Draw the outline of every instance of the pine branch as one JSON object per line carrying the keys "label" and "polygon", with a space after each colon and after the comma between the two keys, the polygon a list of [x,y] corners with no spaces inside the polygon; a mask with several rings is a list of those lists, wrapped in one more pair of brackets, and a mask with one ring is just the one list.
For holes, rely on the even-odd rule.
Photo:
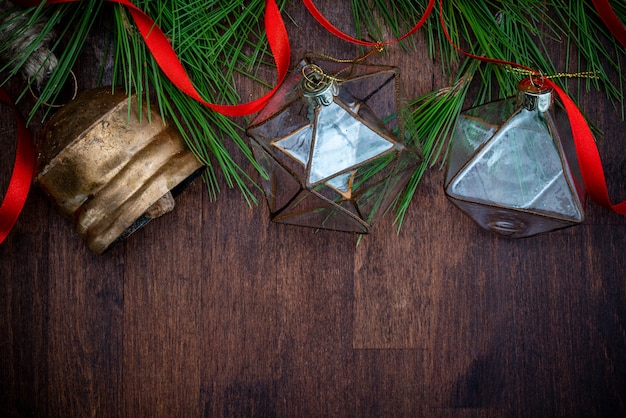
{"label": "pine branch", "polygon": [[[136,4],[150,16],[156,16],[155,21],[169,38],[173,47],[197,90],[207,101],[222,104],[234,104],[241,101],[235,84],[235,74],[241,74],[253,80],[262,60],[268,61],[266,41],[258,24],[264,10],[264,0],[243,1],[237,0],[226,4],[217,2],[211,5],[195,0],[164,1],[143,1]],[[161,73],[136,30],[127,23],[130,19],[125,9],[118,6],[116,13],[117,39],[129,41],[117,43],[115,67],[122,76],[126,91],[135,91],[147,98],[153,93],[163,116],[174,121],[194,154],[208,167],[205,179],[210,197],[215,198],[220,190],[216,169],[220,169],[228,186],[238,186],[249,203],[257,202],[252,190],[255,186],[254,182],[229,154],[227,140],[232,140],[237,149],[256,170],[261,171],[247,145],[242,139],[243,129],[232,119],[211,111],[182,93]]]}
{"label": "pine branch", "polygon": [[[250,165],[261,171],[242,137],[244,129],[233,120],[211,111],[183,94],[165,77],[152,57],[126,10],[121,6],[97,0],[88,0],[79,2],[19,10],[26,18],[19,20],[21,26],[13,31],[31,29],[34,22],[46,21],[39,38],[56,39],[50,51],[59,62],[39,92],[39,100],[30,113],[31,118],[45,102],[52,102],[59,93],[59,86],[63,85],[80,54],[86,38],[93,26],[104,17],[112,17],[113,37],[114,85],[121,85],[130,94],[135,93],[150,106],[157,106],[163,118],[171,120],[181,133],[196,157],[208,167],[205,177],[210,196],[214,199],[219,191],[217,171],[221,171],[227,185],[239,187],[249,203],[257,202],[252,190],[257,186],[231,154],[231,141]],[[207,101],[223,104],[234,104],[240,101],[235,79],[241,80],[241,74],[256,83],[262,79],[257,72],[271,60],[263,29],[259,22],[264,10],[264,0],[233,0],[226,3],[195,0],[137,0],[133,3],[151,16],[168,37],[195,86]],[[12,80],[23,66],[25,58],[20,57],[20,61],[9,62],[4,69],[11,69],[4,81]],[[0,52],[6,50],[9,39],[3,38],[0,42]],[[23,56],[27,56],[39,46],[33,42]],[[22,96],[30,90],[29,86],[24,89]],[[281,0],[279,6],[283,7],[286,0]],[[111,14],[101,12],[113,10]]]}
{"label": "pine branch", "polygon": [[[5,68],[12,69],[3,80],[2,84],[6,83],[13,78],[20,72],[26,75],[26,86],[16,101],[19,101],[31,91],[37,93],[37,101],[29,112],[28,123],[33,118],[37,111],[41,109],[45,103],[55,103],[68,78],[89,33],[99,15],[103,2],[98,0],[88,0],[73,4],[61,4],[53,10],[43,4],[35,8],[19,9],[19,14],[25,18],[20,20],[12,29],[15,36],[20,37],[34,29],[40,33],[26,47],[23,54],[18,55],[19,59],[15,61],[9,61]],[[33,71],[28,68],[28,59],[36,54],[42,46],[48,55],[41,61],[41,67]],[[7,51],[15,40],[11,35],[0,39],[0,51]],[[44,117],[51,110],[47,107]],[[41,85],[39,80],[45,80],[45,84]],[[47,39],[48,45],[41,44]],[[45,64],[54,63],[50,68]],[[36,77],[30,77],[34,73]]]}
{"label": "pine branch", "polygon": [[427,169],[432,168],[441,158],[444,153],[443,161],[448,148],[448,140],[463,106],[470,84],[478,68],[478,62],[473,60],[466,60],[453,85],[445,88],[430,92],[411,102],[409,106],[412,110],[410,115],[411,123],[415,126],[417,136],[421,143],[424,160],[416,170],[398,201],[395,221],[400,229],[406,214],[415,194],[418,185]]}
{"label": "pine branch", "polygon": [[[578,93],[588,91],[591,86],[604,92],[606,96],[614,105],[620,109],[622,119],[625,119],[625,96],[624,89],[626,82],[626,74],[622,70],[625,57],[624,50],[600,20],[594,7],[587,1],[582,0],[566,1],[552,1],[554,11],[567,43],[568,51],[572,47],[577,55],[573,58],[576,62],[574,69],[566,69],[566,71],[575,73],[588,70],[597,71],[597,77],[593,79],[578,79]],[[626,6],[621,2],[613,2],[614,9],[622,21],[626,21]],[[606,43],[611,46],[607,50]],[[617,84],[612,80],[617,79]]]}
{"label": "pine branch", "polygon": [[[511,61],[534,68],[544,73],[598,71],[598,76],[596,80],[580,79],[579,83],[588,89],[592,86],[605,94],[607,98],[620,107],[624,119],[626,74],[622,71],[624,58],[624,50],[599,19],[591,2],[583,0],[568,1],[560,0],[528,0],[521,2],[514,0],[486,0],[470,2],[462,0],[450,0],[443,3],[445,21],[453,43],[463,48],[473,48],[468,52],[481,53],[489,57]],[[361,1],[353,0],[353,13],[356,29],[378,39],[387,30],[397,36],[405,32],[420,19],[428,0],[401,0],[391,1],[379,0]],[[439,20],[437,7],[424,26],[428,48],[432,57],[441,59],[446,77],[455,74],[460,61],[459,55],[444,36]],[[513,94],[518,80],[496,67],[491,67],[480,73],[485,84],[477,96],[477,103]],[[555,69],[550,53],[545,44],[550,39],[573,47],[574,59],[577,63],[576,69]],[[612,5],[619,18],[626,22],[626,4],[615,0]],[[561,80],[556,81],[567,91],[567,84]],[[615,73],[617,73],[617,83],[612,81]],[[608,41],[610,48],[604,47]]]}

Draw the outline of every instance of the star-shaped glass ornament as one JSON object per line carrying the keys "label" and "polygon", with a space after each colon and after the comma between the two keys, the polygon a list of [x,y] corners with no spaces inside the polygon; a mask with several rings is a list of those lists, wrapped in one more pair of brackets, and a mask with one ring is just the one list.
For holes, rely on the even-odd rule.
{"label": "star-shaped glass ornament", "polygon": [[272,220],[276,222],[317,228],[359,233],[367,233],[377,218],[385,212],[403,189],[422,159],[414,129],[410,129],[402,97],[398,70],[394,67],[338,63],[330,61],[322,63],[303,60],[248,128],[255,158],[268,175],[262,181]]}

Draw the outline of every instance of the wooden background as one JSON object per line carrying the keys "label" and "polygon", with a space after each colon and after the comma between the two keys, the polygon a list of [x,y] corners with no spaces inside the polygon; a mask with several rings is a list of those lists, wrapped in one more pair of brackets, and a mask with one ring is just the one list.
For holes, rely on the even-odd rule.
{"label": "wooden background", "polygon": [[[269,223],[266,205],[248,207],[237,190],[224,189],[215,203],[210,201],[201,182],[194,183],[179,199],[176,211],[152,223],[101,257],[92,254],[38,188],[33,188],[18,224],[0,250],[0,415],[11,417],[243,417],[484,417],[532,416],[605,417],[626,416],[626,258],[624,254],[626,219],[590,202],[584,225],[523,240],[500,239],[481,230],[447,201],[442,190],[443,172],[434,168],[426,173],[399,235],[389,215],[357,246],[354,236]],[[598,142],[614,201],[626,198],[625,122],[601,93],[589,92],[581,106],[606,134]],[[286,22],[292,43],[294,64],[305,50],[321,51],[341,57],[356,57],[358,49],[327,34],[306,12],[300,2],[292,2]],[[401,66],[409,98],[446,85],[438,63],[430,59],[423,47],[409,54],[396,47],[373,61]],[[3,109],[0,190],[5,190],[14,153],[11,115]],[[81,89],[92,88],[100,43],[92,38],[77,68]],[[349,32],[351,25],[346,1],[324,9],[328,18]],[[564,57],[561,45],[555,44],[555,57]],[[415,39],[425,46],[420,32]]]}

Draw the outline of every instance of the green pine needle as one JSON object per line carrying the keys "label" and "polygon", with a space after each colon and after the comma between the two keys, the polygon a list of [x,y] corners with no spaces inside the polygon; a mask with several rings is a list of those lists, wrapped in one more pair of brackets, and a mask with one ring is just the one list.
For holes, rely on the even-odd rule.
{"label": "green pine needle", "polygon": [[395,222],[400,228],[417,189],[419,183],[427,169],[433,166],[442,159],[442,153],[447,153],[447,139],[449,138],[457,118],[461,111],[472,79],[478,68],[478,61],[468,61],[452,86],[428,93],[410,103],[412,122],[416,128],[417,135],[421,142],[424,160],[413,175],[403,193],[400,197],[397,205]]}
{"label": "green pine needle", "polygon": [[[79,56],[87,36],[95,24],[106,18],[112,19],[104,27],[112,27],[113,86],[121,86],[129,95],[136,94],[149,107],[156,106],[164,119],[170,120],[183,136],[193,153],[207,168],[204,177],[210,197],[215,199],[219,191],[220,171],[227,187],[239,187],[249,205],[257,202],[253,192],[258,188],[249,175],[237,162],[232,153],[241,153],[250,166],[261,172],[242,136],[245,132],[238,122],[212,111],[180,92],[161,71],[146,46],[124,6],[94,0],[48,6],[42,5],[22,11],[28,18],[16,34],[42,19],[46,23],[40,38],[57,29],[56,43],[50,47],[58,59],[57,67],[39,93],[39,99],[29,115],[31,119],[45,102],[53,102]],[[264,0],[233,0],[229,2],[207,2],[203,0],[137,0],[133,3],[152,17],[169,39],[195,87],[207,101],[222,104],[235,104],[241,102],[236,81],[241,81],[243,75],[253,82],[267,87],[258,73],[272,61],[261,22],[264,11]],[[8,62],[3,70],[11,69],[3,83],[14,77],[31,51],[26,51],[21,62]],[[0,54],[10,39],[0,40]],[[33,89],[27,86],[23,91],[22,97]],[[281,0],[278,7],[283,7],[287,0]]]}
{"label": "green pine needle", "polygon": [[[227,4],[215,2],[211,5],[195,0],[181,0],[177,2],[152,0],[135,3],[151,16],[168,37],[195,87],[207,101],[222,104],[238,104],[241,100],[236,88],[235,75],[243,74],[253,80],[259,80],[256,74],[262,60],[268,61],[266,42],[258,23],[264,11],[264,0],[255,0],[251,2],[233,1]],[[141,96],[148,98],[153,94],[164,117],[173,121],[198,159],[206,165],[207,171],[204,177],[210,197],[215,199],[219,191],[218,166],[228,187],[239,187],[249,205],[257,202],[253,190],[257,187],[252,179],[237,163],[230,153],[227,140],[232,141],[236,148],[256,170],[261,171],[247,145],[242,138],[243,130],[236,121],[212,111],[183,94],[158,69],[136,29],[127,23],[130,19],[125,8],[117,7],[116,14],[117,39],[124,40],[116,45],[115,73],[123,74],[123,84],[128,91],[135,91]]]}
{"label": "green pine needle", "polygon": [[[56,36],[56,42],[49,46],[52,52],[57,57],[58,62],[52,73],[48,77],[46,85],[41,88],[35,85],[33,80],[27,80],[27,85],[17,99],[18,102],[26,95],[33,92],[37,95],[37,99],[28,116],[29,123],[37,112],[46,103],[54,103],[57,99],[68,78],[89,33],[97,19],[104,2],[97,0],[87,0],[74,4],[61,4],[53,10],[43,4],[37,7],[23,10],[24,15],[30,16],[28,20],[23,21],[23,26],[14,29],[16,36],[20,36],[36,22],[43,22],[43,28],[37,39],[33,41],[25,53],[21,55],[23,59],[19,62],[11,62],[6,65],[12,69],[1,83],[6,83],[20,71],[27,57],[33,53],[39,46],[42,38],[60,28]],[[7,44],[14,41],[10,37],[0,41],[0,51],[6,50]],[[49,106],[44,112],[44,119],[50,110]]]}

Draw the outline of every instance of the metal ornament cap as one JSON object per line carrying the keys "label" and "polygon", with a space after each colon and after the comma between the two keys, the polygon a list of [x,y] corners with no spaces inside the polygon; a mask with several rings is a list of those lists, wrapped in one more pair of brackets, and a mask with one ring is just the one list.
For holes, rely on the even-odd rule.
{"label": "metal ornament cap", "polygon": [[308,104],[313,107],[328,106],[333,102],[334,97],[338,95],[338,88],[336,83],[332,78],[327,75],[317,65],[305,65],[302,69],[302,74],[303,76],[299,86],[300,91],[303,97]]}
{"label": "metal ornament cap", "polygon": [[518,100],[523,108],[529,111],[547,112],[553,106],[553,90],[541,84],[538,84],[533,78],[528,78],[521,81],[518,86]]}

